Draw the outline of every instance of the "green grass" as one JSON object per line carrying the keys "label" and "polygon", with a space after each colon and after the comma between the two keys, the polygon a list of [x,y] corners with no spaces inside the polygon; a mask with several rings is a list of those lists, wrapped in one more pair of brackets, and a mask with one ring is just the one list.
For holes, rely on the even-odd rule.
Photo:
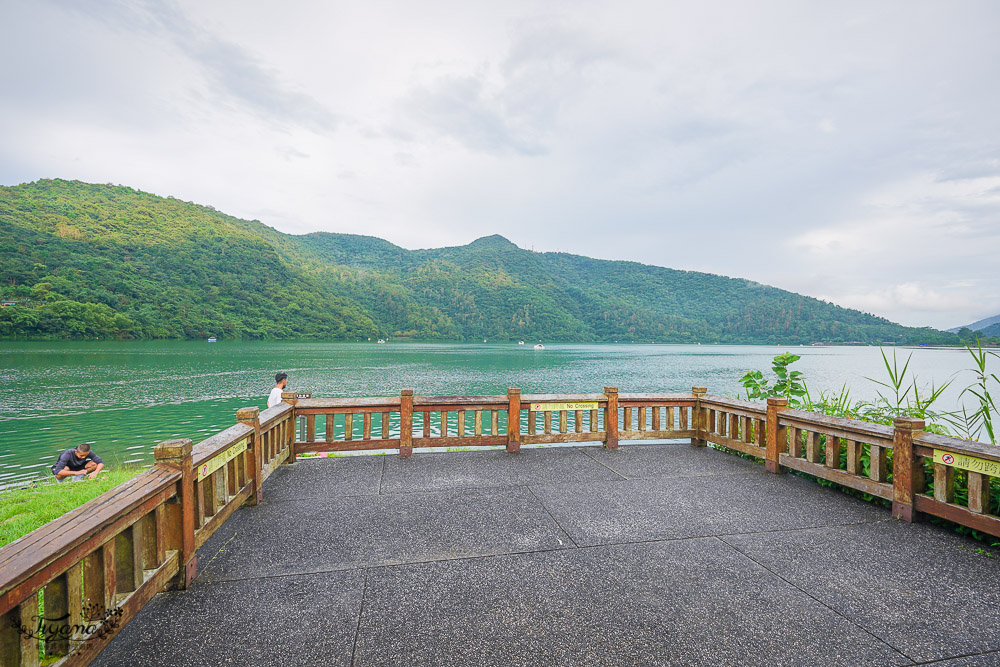
{"label": "green grass", "polygon": [[116,467],[98,475],[97,479],[59,484],[47,483],[14,490],[0,494],[0,547],[9,543],[130,479],[145,469],[140,467]]}

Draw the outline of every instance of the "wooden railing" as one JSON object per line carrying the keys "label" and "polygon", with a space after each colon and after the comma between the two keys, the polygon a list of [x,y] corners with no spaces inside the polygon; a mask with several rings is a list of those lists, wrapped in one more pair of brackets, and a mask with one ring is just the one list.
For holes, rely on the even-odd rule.
{"label": "wooden railing", "polygon": [[277,465],[291,456],[293,407],[283,404],[258,415],[257,407],[239,410],[237,424],[195,445],[188,439],[168,440],[156,446],[154,466],[110,491],[0,549],[0,665],[14,667],[40,664],[85,665],[94,659],[119,629],[129,622],[155,594],[165,589],[186,589],[197,573],[196,551],[240,505],[259,501],[261,484]]}
{"label": "wooden railing", "polygon": [[[517,453],[522,445],[599,442],[613,450],[621,440],[689,439],[694,446],[713,444],[762,460],[770,473],[794,470],[891,501],[893,516],[910,522],[923,512],[1000,537],[1000,518],[992,506],[991,487],[1000,477],[1000,448],[926,433],[921,420],[899,419],[890,427],[788,409],[785,399],[769,399],[767,405],[709,395],[700,386],[687,393],[619,394],[617,387],[605,387],[601,394],[524,394],[512,387],[504,396],[414,396],[413,390],[403,390],[398,397],[315,399],[284,392],[283,404],[262,412],[250,407],[237,411],[237,424],[195,445],[187,439],[165,441],[155,448],[156,463],[149,470],[0,550],[0,665],[36,665],[43,659],[67,665],[89,663],[121,628],[161,589],[188,587],[197,572],[196,550],[241,506],[261,501],[263,483],[279,466],[307,453],[389,449],[407,458],[414,448],[500,446]],[[296,420],[306,421],[301,437],[296,438]]]}

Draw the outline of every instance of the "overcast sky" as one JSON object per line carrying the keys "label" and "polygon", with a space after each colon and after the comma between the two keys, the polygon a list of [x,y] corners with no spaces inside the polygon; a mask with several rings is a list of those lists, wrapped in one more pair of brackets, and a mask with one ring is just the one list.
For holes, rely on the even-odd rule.
{"label": "overcast sky", "polygon": [[222,1],[0,0],[0,185],[53,177],[122,184],[203,204],[289,232],[330,231],[374,235],[410,249],[462,244],[498,232],[520,246],[744,277],[920,326],[952,327],[1000,312],[1000,3],[993,1],[642,2],[617,0],[446,2]]}

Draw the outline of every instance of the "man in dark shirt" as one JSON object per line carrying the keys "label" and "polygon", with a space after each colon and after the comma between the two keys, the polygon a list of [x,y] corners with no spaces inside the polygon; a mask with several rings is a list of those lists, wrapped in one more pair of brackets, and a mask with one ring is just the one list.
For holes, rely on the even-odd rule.
{"label": "man in dark shirt", "polygon": [[98,455],[90,451],[90,445],[85,443],[71,449],[65,450],[60,456],[56,464],[51,468],[59,483],[68,480],[79,481],[86,475],[91,479],[95,479],[97,475],[104,467],[104,463]]}

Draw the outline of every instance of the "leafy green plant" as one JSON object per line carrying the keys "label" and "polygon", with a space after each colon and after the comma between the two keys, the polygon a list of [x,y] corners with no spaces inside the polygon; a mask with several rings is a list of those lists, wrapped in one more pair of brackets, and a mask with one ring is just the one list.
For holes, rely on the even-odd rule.
{"label": "leafy green plant", "polygon": [[800,359],[800,356],[787,352],[772,358],[772,369],[776,377],[773,385],[764,377],[762,372],[757,370],[747,371],[740,381],[746,390],[747,400],[759,400],[771,397],[783,397],[787,398],[791,407],[798,407],[807,393],[806,387],[802,379],[803,375],[800,371],[789,370],[789,366]]}

